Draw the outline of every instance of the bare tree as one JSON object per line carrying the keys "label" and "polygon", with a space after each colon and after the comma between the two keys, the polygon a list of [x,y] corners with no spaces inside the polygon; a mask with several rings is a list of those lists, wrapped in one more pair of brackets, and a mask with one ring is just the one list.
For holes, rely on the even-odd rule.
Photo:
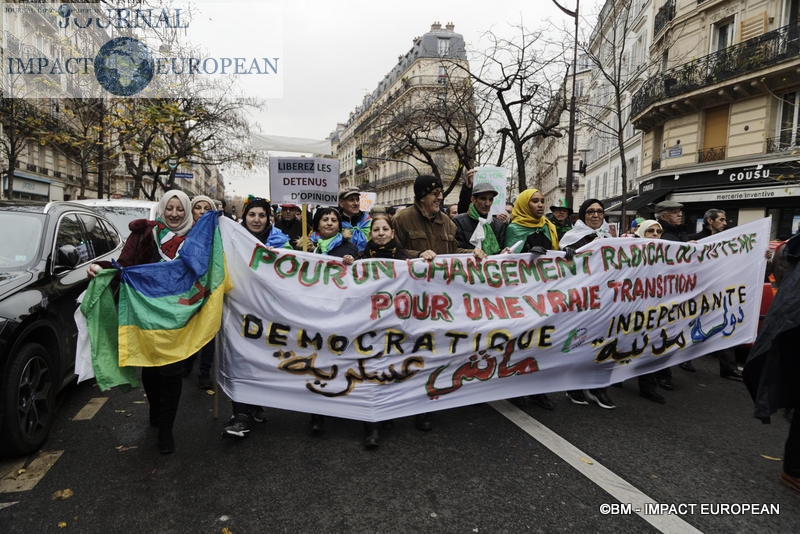
{"label": "bare tree", "polygon": [[[608,141],[615,149],[619,160],[622,192],[620,208],[624,222],[626,201],[630,172],[625,148],[633,133],[630,122],[632,95],[646,78],[646,72],[662,70],[660,55],[653,55],[659,59],[649,59],[647,50],[649,44],[644,33],[635,31],[634,22],[640,9],[640,4],[633,0],[608,0],[600,11],[592,35],[588,42],[581,45],[581,52],[591,65],[592,79],[588,97],[584,97],[581,102],[582,128],[594,136]],[[668,49],[680,36],[668,32],[661,38],[661,49]]]}
{"label": "bare tree", "polygon": [[[474,167],[476,159],[476,151],[484,135],[480,112],[476,109],[473,86],[457,67],[457,63],[444,62],[448,75],[437,75],[434,84],[424,83],[425,88],[401,102],[393,100],[387,103],[380,113],[377,124],[385,137],[382,152],[395,159],[411,159],[429,168],[431,173],[441,179],[443,175],[454,177],[446,188],[445,195],[449,194],[458,183],[465,170]],[[455,169],[442,167],[449,154],[455,154],[456,164]]]}
{"label": "bare tree", "polygon": [[480,67],[469,74],[477,85],[478,98],[489,104],[484,109],[498,125],[496,131],[500,138],[496,165],[501,166],[506,160],[505,149],[510,145],[518,172],[518,188],[520,193],[528,188],[526,166],[532,143],[545,136],[560,136],[558,114],[553,114],[550,109],[552,100],[557,97],[557,86],[551,85],[550,80],[563,78],[563,69],[559,54],[551,52],[540,32],[529,32],[521,24],[516,27],[517,36],[513,38],[502,38],[491,32],[486,34],[492,43],[483,55]]}

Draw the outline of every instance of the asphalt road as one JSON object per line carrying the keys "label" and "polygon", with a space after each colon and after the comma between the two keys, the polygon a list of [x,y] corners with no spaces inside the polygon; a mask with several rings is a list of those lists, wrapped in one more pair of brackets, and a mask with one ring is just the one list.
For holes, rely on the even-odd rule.
{"label": "asphalt road", "polygon": [[[635,379],[609,391],[618,406],[615,410],[571,405],[562,394],[553,394],[557,407],[551,413],[535,406],[522,409],[507,401],[434,413],[435,430],[426,433],[415,430],[412,419],[399,419],[383,432],[378,450],[363,450],[361,422],[330,418],[323,437],[308,434],[308,414],[269,409],[269,419],[242,441],[221,437],[221,429],[230,412],[230,403],[219,394],[219,419],[214,418],[214,397],[197,389],[195,375],[186,379],[176,430],[177,453],[163,457],[157,452],[155,430],[147,426],[147,407],[141,390],[101,392],[91,383],[71,387],[63,396],[57,425],[42,452],[27,459],[0,459],[0,533],[257,533],[262,532],[313,533],[678,532],[797,532],[800,521],[800,496],[777,482],[788,424],[779,414],[769,426],[752,418],[752,404],[742,383],[719,379],[716,360],[704,357],[696,361],[697,374],[674,369],[676,391],[664,392],[668,404],[660,405],[639,398]],[[89,411],[87,419],[74,418]]]}

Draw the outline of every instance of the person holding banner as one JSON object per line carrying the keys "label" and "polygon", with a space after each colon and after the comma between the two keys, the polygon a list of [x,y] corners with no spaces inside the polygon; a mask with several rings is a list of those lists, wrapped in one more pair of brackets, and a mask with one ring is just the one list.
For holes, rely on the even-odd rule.
{"label": "person holding banner", "polygon": [[463,248],[459,247],[456,237],[457,228],[450,218],[440,209],[443,198],[443,184],[439,178],[431,175],[421,175],[416,178],[414,185],[415,201],[413,205],[398,212],[394,219],[396,237],[401,246],[406,249],[410,256],[431,260],[438,254],[475,253],[474,248]]}
{"label": "person holding banner", "polygon": [[312,247],[310,251],[319,254],[324,254],[341,258],[345,264],[352,264],[359,253],[357,246],[348,240],[344,238],[342,231],[342,223],[337,209],[332,207],[321,207],[315,212],[312,224],[313,233],[310,237],[309,247]]}
{"label": "person holding banner", "polygon": [[[646,373],[638,377],[638,381],[639,393],[642,398],[661,404],[665,404],[666,400],[658,391],[657,373]],[[661,239],[663,233],[663,229],[658,221],[650,219],[648,220],[642,220],[637,224],[636,237],[651,239]]]}
{"label": "person holding banner", "polygon": [[[373,212],[371,216],[372,220],[370,234],[370,239],[367,243],[364,250],[359,253],[358,259],[366,259],[379,258],[401,260],[409,259],[408,255],[395,239],[392,221],[392,216],[385,212]],[[364,422],[364,446],[368,449],[376,449],[379,444],[379,423]]]}
{"label": "person holding banner", "polygon": [[498,193],[489,182],[482,182],[473,187],[470,207],[467,213],[459,214],[452,219],[457,228],[456,238],[460,247],[465,248],[472,246],[480,249],[487,255],[493,255],[501,252],[505,238],[506,225],[500,219],[494,218],[490,221],[490,211],[493,202]]}
{"label": "person holding banner", "polygon": [[241,224],[255,237],[262,243],[268,246],[278,248],[292,248],[288,235],[275,226],[271,224],[270,217],[271,210],[268,200],[257,197],[249,197],[243,207]]}
{"label": "person holding banner", "polygon": [[[188,358],[185,362],[184,376],[188,376],[191,372],[194,360],[197,356],[199,360],[198,387],[203,390],[212,389],[213,385],[210,372],[213,365],[214,349],[214,339],[207,344],[197,353]],[[191,198],[192,214],[194,224],[206,211],[215,211],[216,205],[215,201],[209,197],[204,195],[198,195]]]}
{"label": "person holding banner", "polygon": [[[480,249],[469,249],[459,247],[456,237],[457,226],[441,209],[444,194],[441,179],[432,175],[422,175],[415,178],[414,187],[415,204],[398,212],[394,219],[396,238],[401,247],[405,248],[411,258],[420,258],[431,261],[439,254],[472,253],[478,258],[485,255]],[[419,430],[429,431],[433,428],[429,413],[422,413],[415,416],[415,425]]]}
{"label": "person holding banner", "polygon": [[[194,224],[190,199],[185,193],[179,190],[170,190],[163,195],[158,204],[156,217],[154,221],[142,219],[132,221],[129,225],[131,232],[116,263],[122,267],[173,260],[177,257],[187,234]],[[172,431],[181,395],[184,365],[183,360],[170,364],[142,368],[142,382],[149,405],[149,424],[158,428],[158,449],[163,454],[171,454],[176,450]],[[92,263],[88,269],[87,275],[92,279],[102,268],[110,268],[114,265]]]}
{"label": "person holding banner", "polygon": [[[337,209],[332,207],[322,207],[315,212],[312,225],[313,232],[310,238],[310,245],[314,253],[339,257],[347,265],[351,265],[359,254],[357,246],[342,237],[342,223]],[[324,416],[317,414],[311,414],[311,432],[315,435],[322,433],[324,425]]]}
{"label": "person holding banner", "polygon": [[372,215],[372,219],[370,235],[370,239],[367,243],[364,250],[359,253],[358,259],[382,258],[389,259],[404,260],[409,259],[409,255],[400,245],[395,238],[393,226],[392,216],[385,212],[377,212]]}
{"label": "person holding banner", "polygon": [[[541,253],[548,250],[559,250],[559,245],[557,231],[555,225],[545,217],[545,197],[538,189],[530,188],[522,192],[516,200],[511,215],[511,220],[506,231],[505,240],[505,246],[513,253],[517,252],[528,253],[537,251]],[[545,393],[529,396],[532,402],[547,410],[553,410],[555,406],[551,399]]]}
{"label": "person holding banner", "polygon": [[349,187],[342,191],[338,196],[341,225],[344,232],[351,234],[349,241],[355,245],[359,252],[363,251],[369,238],[371,221],[370,215],[360,209],[360,199],[361,191],[356,187]]}
{"label": "person holding banner", "polygon": [[545,197],[538,189],[531,188],[522,192],[515,202],[512,211],[511,220],[506,231],[505,246],[511,248],[512,252],[530,252],[537,248],[541,250],[559,250],[559,241],[556,227],[550,220],[545,217]]}
{"label": "person holding banner", "polygon": [[[683,204],[673,201],[665,200],[655,204],[654,208],[655,218],[663,228],[662,240],[685,242],[689,241],[689,236],[683,223]],[[658,371],[658,381],[660,386],[666,390],[670,390],[674,389],[671,368],[668,367]],[[688,360],[679,364],[680,368],[688,372],[695,372],[696,370],[691,360]]]}
{"label": "person holding banner", "polygon": [[[244,205],[241,224],[255,237],[262,243],[271,247],[292,249],[288,236],[269,222],[270,205],[264,198],[250,197]],[[265,410],[261,406],[232,401],[232,416],[223,429],[223,434],[241,438],[246,437],[251,430],[253,421],[260,423],[266,421]]]}
{"label": "person holding banner", "polygon": [[[565,249],[577,249],[597,239],[611,237],[610,228],[604,217],[604,207],[601,201],[597,199],[586,199],[581,205],[578,212],[578,217],[573,228],[566,233],[561,240],[561,246]],[[607,392],[607,388],[596,388],[585,391],[577,390],[568,391],[566,395],[572,403],[580,405],[588,405],[588,401],[594,402],[602,408],[612,409],[616,407]]]}

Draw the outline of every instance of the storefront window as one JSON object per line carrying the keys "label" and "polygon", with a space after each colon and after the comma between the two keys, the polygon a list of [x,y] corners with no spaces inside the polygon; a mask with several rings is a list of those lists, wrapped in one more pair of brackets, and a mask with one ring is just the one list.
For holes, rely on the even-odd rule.
{"label": "storefront window", "polygon": [[775,208],[768,210],[768,215],[772,217],[771,239],[776,240],[783,240],[787,239],[793,235],[797,234],[800,227],[800,208]]}

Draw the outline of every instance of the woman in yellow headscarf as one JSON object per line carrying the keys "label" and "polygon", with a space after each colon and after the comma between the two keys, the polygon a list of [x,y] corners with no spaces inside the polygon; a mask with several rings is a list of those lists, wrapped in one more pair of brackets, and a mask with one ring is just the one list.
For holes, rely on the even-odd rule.
{"label": "woman in yellow headscarf", "polygon": [[[511,215],[511,221],[506,231],[505,246],[513,249],[511,253],[529,252],[535,247],[542,247],[546,250],[559,250],[558,236],[556,227],[545,215],[546,208],[544,195],[536,189],[531,188],[522,192],[514,204]],[[552,401],[545,393],[523,397],[521,401],[526,405],[529,401],[547,410],[554,410],[554,405]],[[522,247],[514,246],[522,241]]]}
{"label": "woman in yellow headscarf", "polygon": [[517,247],[513,252],[529,252],[532,248],[537,246],[542,247],[546,250],[559,250],[557,230],[554,224],[545,217],[546,206],[544,196],[538,189],[530,188],[521,193],[514,204],[511,216],[511,221],[506,232],[505,247],[512,247],[522,240],[522,248]]}

